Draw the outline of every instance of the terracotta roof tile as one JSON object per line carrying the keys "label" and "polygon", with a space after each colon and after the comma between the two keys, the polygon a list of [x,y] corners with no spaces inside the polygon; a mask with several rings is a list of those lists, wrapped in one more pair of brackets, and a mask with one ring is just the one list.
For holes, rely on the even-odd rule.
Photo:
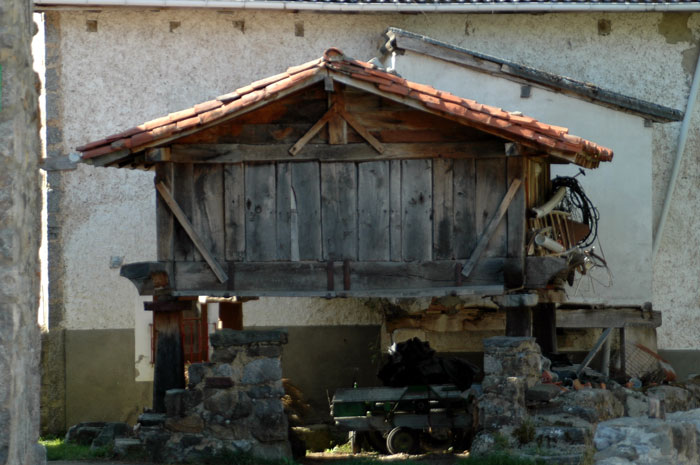
{"label": "terracotta roof tile", "polygon": [[217,100],[221,101],[223,103],[240,98],[240,96],[236,91],[217,97]]}
{"label": "terracotta roof tile", "polygon": [[200,118],[197,114],[197,116],[183,120],[178,121],[176,124],[176,130],[179,131],[191,128],[197,126],[200,122]]}
{"label": "terracotta roof tile", "polygon": [[292,75],[308,69],[313,67],[317,67],[324,59],[320,58],[300,65],[291,67],[286,70],[287,74]]}
{"label": "terracotta roof tile", "polygon": [[190,108],[183,110],[169,114],[168,117],[172,123],[183,119],[189,118],[195,115],[195,109],[193,108]]}
{"label": "terracotta roof tile", "polygon": [[407,87],[396,83],[393,83],[389,85],[379,85],[378,87],[380,90],[401,95],[408,96],[411,90]]}
{"label": "terracotta roof tile", "polygon": [[195,105],[194,108],[195,113],[200,114],[214,109],[222,106],[222,102],[218,100],[210,100],[210,101]]}
{"label": "terracotta roof tile", "polygon": [[612,150],[568,134],[568,128],[543,123],[533,118],[486,105],[439,90],[427,85],[412,82],[365,62],[346,57],[337,49],[328,49],[322,58],[289,68],[285,72],[260,80],[217,98],[145,123],[122,132],[76,148],[83,153],[83,159],[96,158],[121,149],[129,149],[133,154],[181,132],[190,131],[194,128],[214,124],[219,120],[310,79],[315,75],[325,70],[333,77],[334,73],[341,73],[353,79],[374,85],[379,93],[400,95],[420,103],[429,111],[438,112],[476,128],[535,149],[561,156],[562,154],[582,166],[595,167],[601,161],[610,161],[613,156]]}
{"label": "terracotta roof tile", "polygon": [[353,78],[381,85],[387,85],[385,86],[391,85],[392,81],[387,79],[378,77],[374,75],[362,73],[352,73],[351,76]]}
{"label": "terracotta roof tile", "polygon": [[170,123],[171,121],[170,116],[165,116],[150,121],[145,123],[140,126],[141,132],[150,130]]}
{"label": "terracotta roof tile", "polygon": [[436,97],[440,97],[440,92],[431,86],[414,82],[408,81],[405,85],[412,90],[432,96]]}
{"label": "terracotta roof tile", "polygon": [[177,123],[172,123],[167,125],[156,128],[151,132],[154,138],[158,138],[168,136],[175,132]]}

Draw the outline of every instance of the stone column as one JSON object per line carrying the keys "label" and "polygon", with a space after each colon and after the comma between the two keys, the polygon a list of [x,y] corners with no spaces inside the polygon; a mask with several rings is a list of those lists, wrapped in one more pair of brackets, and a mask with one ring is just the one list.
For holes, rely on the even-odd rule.
{"label": "stone column", "polygon": [[512,440],[512,432],[526,420],[528,415],[525,403],[525,391],[535,385],[541,377],[541,352],[533,337],[493,337],[483,340],[484,350],[484,378],[482,382],[483,393],[477,401],[478,411],[479,433],[474,442],[471,452],[482,453],[496,446],[496,434]]}
{"label": "stone column", "polygon": [[30,45],[35,26],[32,20],[32,4],[30,0],[4,0],[0,4],[0,60],[1,67],[0,148],[0,264],[0,371],[3,375],[0,389],[0,465],[32,465],[46,462],[43,447],[37,445],[39,433],[39,397],[40,389],[39,368],[40,342],[37,318],[39,287],[39,273],[40,217],[41,207],[38,163],[40,155],[38,97],[39,80],[33,71]]}

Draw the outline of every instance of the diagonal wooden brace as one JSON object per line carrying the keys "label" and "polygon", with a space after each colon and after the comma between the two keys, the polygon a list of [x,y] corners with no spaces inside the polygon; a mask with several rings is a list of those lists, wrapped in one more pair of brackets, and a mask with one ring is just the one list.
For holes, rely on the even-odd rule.
{"label": "diagonal wooden brace", "polygon": [[489,219],[486,227],[482,233],[472,254],[465,264],[462,270],[462,275],[467,278],[473,270],[482,254],[485,250],[490,240],[516,194],[521,184],[520,178],[514,178],[508,190],[502,200],[497,210],[493,213]]}
{"label": "diagonal wooden brace", "polygon": [[200,238],[196,233],[192,225],[182,209],[177,203],[168,189],[160,180],[155,185],[157,190],[193,243],[197,249],[201,254],[216,276],[221,283],[228,281],[228,276],[220,264],[216,260],[206,247]]}

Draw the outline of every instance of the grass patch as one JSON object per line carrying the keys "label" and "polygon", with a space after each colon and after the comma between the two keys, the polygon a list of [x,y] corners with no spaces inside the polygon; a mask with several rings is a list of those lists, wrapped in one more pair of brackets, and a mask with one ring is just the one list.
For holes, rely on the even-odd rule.
{"label": "grass patch", "polygon": [[65,460],[84,460],[110,458],[111,454],[111,447],[107,446],[93,450],[89,446],[81,445],[74,443],[66,443],[63,438],[43,438],[38,441],[46,448],[48,461]]}

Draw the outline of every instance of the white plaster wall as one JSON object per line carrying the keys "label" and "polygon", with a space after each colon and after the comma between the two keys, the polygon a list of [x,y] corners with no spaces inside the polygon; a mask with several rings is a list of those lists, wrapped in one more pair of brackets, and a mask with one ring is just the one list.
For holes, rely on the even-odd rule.
{"label": "white plaster wall", "polygon": [[[336,45],[350,55],[366,59],[375,55],[385,27],[394,26],[560,74],[594,82],[603,87],[682,109],[695,57],[699,23],[698,15],[688,17],[680,38],[663,32],[663,14],[464,15],[325,14],[280,12],[177,10],[147,10],[105,9],[99,12],[67,11],[60,12],[64,139],[65,148],[73,147],[210,98],[321,55],[325,48]],[[154,259],[155,240],[152,173],[82,167],[65,175],[61,208],[67,222],[62,231],[66,266],[66,326],[73,329],[134,327],[136,312],[141,312],[141,300],[129,282],[108,266],[111,255],[124,256],[126,262]],[[686,199],[695,197],[694,188],[700,179],[696,154],[688,158],[669,221],[669,237],[664,239],[654,276],[654,306],[665,311],[660,343],[663,348],[700,348],[687,322],[696,323],[694,315],[700,313],[694,244],[700,244],[700,216]],[[344,311],[314,310],[313,318],[298,320],[309,308],[275,299],[263,299],[253,304],[255,312],[245,311],[247,324],[272,324],[277,321],[331,322],[340,315],[345,323],[370,321],[365,309],[343,300]],[[658,214],[678,124],[654,128],[653,193],[654,216]],[[575,126],[574,133],[608,145],[616,141],[615,127],[598,128],[564,112],[551,122]],[[633,146],[616,148],[616,163],[635,167],[639,156]],[[595,175],[607,188],[603,200],[618,194],[619,179],[608,180],[605,166]],[[597,20],[610,19],[613,28],[610,36],[597,35]],[[630,231],[644,230],[634,241],[648,242],[646,217]],[[641,129],[639,139],[628,141],[644,146],[651,131]],[[649,181],[625,177],[624,182],[640,188]],[[85,20],[98,20],[98,32],[88,33]],[[295,22],[304,22],[304,37],[295,37]],[[233,21],[245,21],[244,33],[233,27]],[[693,132],[688,149],[697,148],[699,142]],[[640,169],[650,163],[643,151]],[[640,285],[648,295],[649,280]],[[625,128],[637,124],[623,118]],[[172,21],[181,23],[170,32]],[[312,305],[322,307],[332,304],[325,302]]]}
{"label": "white plaster wall", "polygon": [[[428,82],[436,88],[511,111],[518,111],[547,123],[568,127],[571,133],[614,149],[613,163],[602,163],[598,169],[586,170],[588,175],[577,177],[600,213],[598,254],[602,249],[611,269],[613,278],[611,287],[606,274],[604,282],[597,282],[586,277],[567,290],[569,300],[578,302],[640,305],[652,299],[652,269],[651,265],[652,227],[651,197],[652,177],[652,129],[644,127],[644,118],[627,114],[542,88],[533,88],[529,98],[520,98],[520,84],[416,53],[407,52],[394,59],[397,71],[405,78],[419,82]],[[555,167],[553,174],[572,175],[578,173],[578,167],[567,166]]]}

